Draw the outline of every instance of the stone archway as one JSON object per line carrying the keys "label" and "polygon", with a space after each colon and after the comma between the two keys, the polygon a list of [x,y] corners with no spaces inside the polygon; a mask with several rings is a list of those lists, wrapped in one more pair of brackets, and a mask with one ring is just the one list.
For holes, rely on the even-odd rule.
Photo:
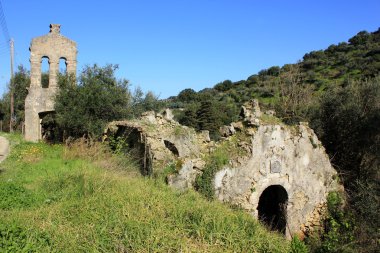
{"label": "stone archway", "polygon": [[49,143],[55,143],[61,141],[62,141],[62,134],[58,129],[56,124],[55,115],[55,111],[45,111],[47,112],[42,112],[38,113],[39,118],[40,122],[40,131],[41,135],[40,139],[45,141]]}
{"label": "stone archway", "polygon": [[279,232],[285,234],[286,231],[287,217],[286,213],[288,200],[288,194],[284,187],[280,185],[271,185],[264,190],[261,195],[259,199],[258,208],[257,206],[259,220],[268,226],[271,230]]}

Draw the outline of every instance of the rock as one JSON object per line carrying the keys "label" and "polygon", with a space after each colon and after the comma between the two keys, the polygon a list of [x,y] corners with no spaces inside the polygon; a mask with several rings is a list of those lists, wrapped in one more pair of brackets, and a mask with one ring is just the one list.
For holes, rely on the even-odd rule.
{"label": "rock", "polygon": [[149,122],[153,124],[154,124],[158,121],[156,121],[156,116],[154,111],[148,111],[143,113],[142,112],[141,118],[148,121]]}
{"label": "rock", "polygon": [[173,121],[174,120],[174,116],[171,109],[168,108],[164,110],[163,115],[165,119],[169,121]]}
{"label": "rock", "polygon": [[260,124],[260,118],[262,114],[257,100],[255,99],[253,99],[243,105],[241,109],[240,115],[245,123],[249,126],[253,126],[258,127]]}
{"label": "rock", "polygon": [[273,110],[268,110],[264,112],[266,113],[264,114],[271,116],[275,116],[276,112]]}
{"label": "rock", "polygon": [[236,133],[235,129],[234,128],[231,124],[230,126],[224,126],[220,127],[219,131],[222,137],[228,137]]}
{"label": "rock", "polygon": [[210,142],[211,140],[209,135],[209,131],[207,130],[202,130],[201,133],[202,139],[206,142]]}
{"label": "rock", "polygon": [[[135,150],[140,161],[142,170],[150,173],[164,168],[166,164],[180,160],[190,160],[199,158],[202,153],[207,153],[208,147],[204,146],[203,143],[209,141],[208,131],[201,133],[197,133],[191,128],[185,126],[181,126],[178,122],[165,120],[163,115],[158,114],[156,115],[153,111],[149,111],[142,114],[139,119],[128,121],[116,121],[109,123],[104,133],[105,141],[111,137],[123,137],[130,148]],[[200,168],[200,162],[198,161],[196,166]]]}
{"label": "rock", "polygon": [[253,99],[249,101],[242,106],[240,116],[245,120],[249,118],[257,118],[261,117],[261,113],[262,115],[259,105],[258,100],[254,99]]}
{"label": "rock", "polygon": [[231,127],[232,125],[236,131],[243,131],[244,127],[242,122],[240,120],[239,122],[235,122],[231,123]]}
{"label": "rock", "polygon": [[251,135],[252,139],[250,156],[247,160],[237,159],[237,163],[230,164],[228,169],[229,173],[224,173],[221,180],[220,174],[215,178],[216,196],[220,201],[232,203],[243,207],[258,216],[259,201],[264,191],[268,189],[282,189],[282,193],[273,190],[272,194],[278,198],[286,195],[287,211],[287,233],[298,233],[302,224],[309,224],[308,227],[319,226],[320,215],[314,211],[319,209],[320,203],[325,203],[328,192],[342,189],[333,178],[338,174],[331,165],[328,157],[321,145],[313,145],[314,142],[319,144],[317,137],[311,129],[305,124],[300,124],[299,131],[295,132],[289,127],[282,125],[260,125],[256,128],[247,127],[245,133]]}
{"label": "rock", "polygon": [[196,176],[201,173],[199,169],[194,169],[194,162],[196,163],[199,161],[195,160],[193,163],[193,160],[189,160],[185,162],[184,163],[178,173],[179,174],[168,175],[167,180],[169,185],[170,185],[177,189],[182,191],[186,189],[191,188],[193,184],[195,181]]}

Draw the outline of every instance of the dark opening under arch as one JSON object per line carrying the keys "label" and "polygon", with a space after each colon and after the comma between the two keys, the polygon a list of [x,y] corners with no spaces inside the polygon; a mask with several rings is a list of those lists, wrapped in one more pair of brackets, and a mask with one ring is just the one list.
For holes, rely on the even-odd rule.
{"label": "dark opening under arch", "polygon": [[43,112],[40,112],[39,115],[41,127],[41,138],[47,142],[50,143],[57,143],[62,141],[62,133],[57,126],[56,122],[55,113],[54,111],[47,111]]}
{"label": "dark opening under arch", "polygon": [[264,190],[259,199],[258,208],[257,207],[259,220],[263,222],[272,230],[285,234],[286,228],[286,212],[288,199],[288,195],[285,189],[280,185],[271,185]]}

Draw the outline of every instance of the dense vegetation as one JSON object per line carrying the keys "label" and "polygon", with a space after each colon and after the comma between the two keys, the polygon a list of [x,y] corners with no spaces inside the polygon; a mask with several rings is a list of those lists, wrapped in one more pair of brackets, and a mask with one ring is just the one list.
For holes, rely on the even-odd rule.
{"label": "dense vegetation", "polygon": [[228,80],[218,83],[213,87],[196,92],[191,89],[185,89],[176,96],[168,99],[172,108],[185,108],[177,111],[177,117],[182,123],[196,128],[209,130],[214,138],[218,138],[217,129],[221,126],[237,119],[239,107],[245,102],[253,98],[258,99],[264,109],[275,109],[279,118],[286,123],[292,124],[302,121],[308,121],[324,144],[333,164],[338,171],[346,190],[346,203],[344,207],[334,200],[335,207],[328,209],[332,212],[323,232],[319,236],[318,242],[310,240],[314,251],[325,252],[374,252],[379,248],[380,206],[380,91],[380,29],[372,33],[360,32],[346,42],[332,45],[325,50],[314,51],[306,54],[301,61],[295,64],[287,64],[282,67],[274,66],[251,76],[245,80],[234,82]]}
{"label": "dense vegetation", "polygon": [[38,143],[34,144],[22,141],[20,136],[7,136],[13,142],[11,154],[2,165],[0,176],[0,252],[295,252],[304,246],[296,239],[291,248],[285,238],[262,227],[253,217],[241,210],[233,210],[216,201],[209,202],[193,191],[177,192],[164,184],[160,177],[154,178],[144,178],[139,174],[137,165],[126,157],[120,157],[113,154],[105,147],[98,143],[91,143],[81,140],[69,146]]}

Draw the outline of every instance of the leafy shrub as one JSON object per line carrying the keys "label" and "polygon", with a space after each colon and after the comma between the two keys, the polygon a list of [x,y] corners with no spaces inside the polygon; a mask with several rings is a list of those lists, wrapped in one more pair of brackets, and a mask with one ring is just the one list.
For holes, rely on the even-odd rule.
{"label": "leafy shrub", "polygon": [[32,193],[28,190],[22,186],[12,182],[0,182],[0,209],[7,210],[9,210],[15,208],[20,208],[29,207],[33,205],[35,201],[35,199]]}
{"label": "leafy shrub", "polygon": [[108,138],[108,143],[112,150],[115,154],[125,154],[128,150],[128,144],[125,137],[121,136],[118,136],[116,137],[112,135],[111,134]]}
{"label": "leafy shrub", "polygon": [[202,174],[196,177],[194,188],[198,191],[208,199],[210,200],[214,198],[214,193],[215,191],[213,185],[213,180],[215,175],[222,167],[228,163],[229,157],[227,152],[224,148],[219,148],[214,151],[210,156],[207,161],[207,163]]}
{"label": "leafy shrub", "polygon": [[291,247],[290,253],[308,253],[309,251],[306,245],[296,236],[295,235],[292,239],[290,247]]}
{"label": "leafy shrub", "polygon": [[327,204],[328,212],[327,217],[324,224],[324,231],[319,231],[320,235],[313,235],[308,241],[310,245],[314,252],[324,253],[337,252],[356,252],[353,248],[354,244],[354,218],[349,210],[345,209],[342,195],[338,192],[330,192],[327,198]]}
{"label": "leafy shrub", "polygon": [[45,247],[50,245],[50,239],[46,233],[32,232],[25,229],[14,224],[10,225],[0,224],[0,252],[5,252],[9,253],[16,252],[41,252],[40,248]]}

